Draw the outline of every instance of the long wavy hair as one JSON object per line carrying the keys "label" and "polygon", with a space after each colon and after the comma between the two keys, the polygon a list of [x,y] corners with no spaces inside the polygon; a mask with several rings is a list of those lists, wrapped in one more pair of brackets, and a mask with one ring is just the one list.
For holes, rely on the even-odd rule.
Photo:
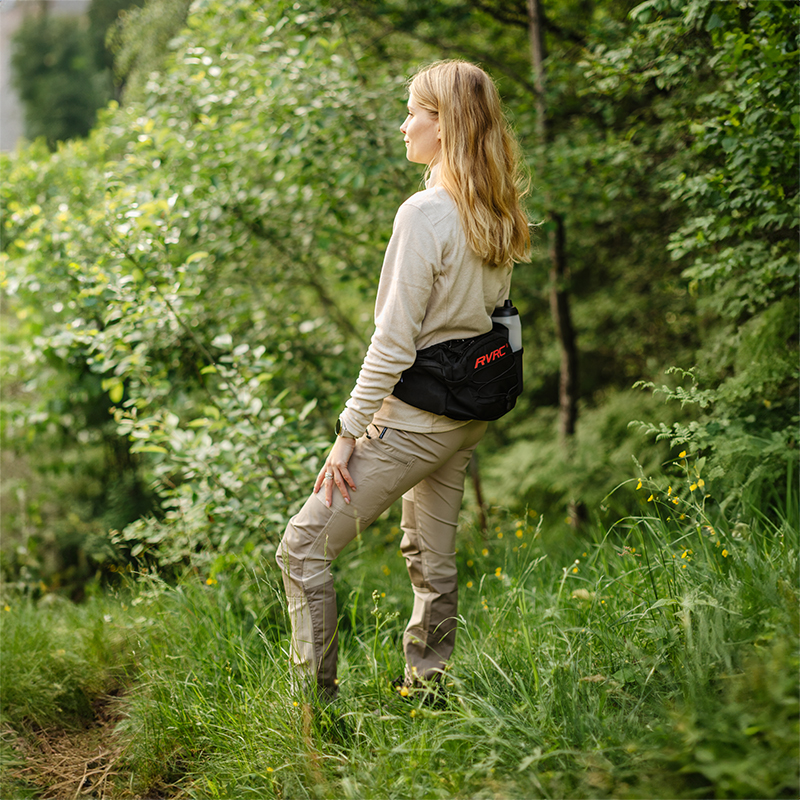
{"label": "long wavy hair", "polygon": [[506,120],[494,82],[481,68],[463,60],[445,60],[421,69],[409,82],[409,91],[421,107],[439,117],[441,148],[435,163],[439,165],[438,181],[454,199],[469,244],[489,266],[505,266],[528,259],[530,247],[529,225],[520,202],[526,191],[520,160],[518,143]]}

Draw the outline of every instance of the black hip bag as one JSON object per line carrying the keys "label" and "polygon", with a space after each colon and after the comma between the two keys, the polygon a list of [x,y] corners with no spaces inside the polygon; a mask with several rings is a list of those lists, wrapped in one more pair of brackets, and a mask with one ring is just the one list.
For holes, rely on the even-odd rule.
{"label": "black hip bag", "polygon": [[457,420],[496,420],[511,410],[522,392],[522,348],[512,352],[507,326],[493,320],[493,330],[479,336],[443,342],[418,351],[413,365],[403,372],[392,394],[412,406]]}

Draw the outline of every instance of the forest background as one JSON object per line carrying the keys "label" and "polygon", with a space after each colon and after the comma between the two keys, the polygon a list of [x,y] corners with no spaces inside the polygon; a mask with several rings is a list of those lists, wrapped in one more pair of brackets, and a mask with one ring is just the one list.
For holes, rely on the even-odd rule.
{"label": "forest background", "polygon": [[[448,56],[477,61],[495,76],[532,176],[526,208],[535,224],[533,259],[515,270],[513,296],[524,325],[526,391],[511,414],[492,425],[473,465],[464,511],[463,571],[484,593],[462,607],[466,622],[493,606],[482,576],[498,577],[512,599],[475,655],[489,653],[498,630],[519,636],[518,617],[540,622],[555,611],[566,651],[532,662],[530,640],[515,649],[537,705],[568,717],[559,676],[570,662],[582,687],[571,698],[573,711],[600,703],[596,717],[661,732],[647,749],[650,776],[621,728],[601,747],[582,730],[520,744],[519,759],[480,755],[448,795],[475,796],[497,782],[499,796],[791,796],[796,793],[797,678],[798,178],[798,3],[766,0],[515,0],[300,0],[164,0],[142,4],[92,0],[87,23],[33,15],[18,34],[14,65],[32,142],[2,156],[2,567],[6,663],[41,634],[41,704],[28,679],[4,677],[4,720],[16,737],[47,726],[72,702],[76,720],[113,684],[126,693],[128,783],[201,796],[248,796],[241,782],[206,770],[227,744],[130,746],[158,726],[147,714],[179,706],[144,690],[178,685],[163,667],[183,601],[236,650],[228,625],[247,630],[245,650],[211,660],[255,678],[258,647],[278,653],[287,628],[281,612],[272,555],[286,520],[305,498],[368,344],[380,262],[397,206],[421,185],[420,171],[406,163],[400,133],[408,78],[420,65]],[[393,585],[399,516],[392,510],[344,569],[343,586],[359,609],[341,623],[359,647],[358,629],[376,625],[373,660],[400,636],[365,600],[373,586]],[[278,792],[389,797],[362,774],[338,772],[324,759],[259,776]],[[115,643],[100,657],[90,646],[68,670],[47,643],[53,632],[112,616],[120,621],[96,634]],[[635,598],[604,628],[605,643],[578,669],[572,635],[590,627],[612,583],[620,605],[629,586]],[[296,744],[307,755],[337,745],[300,727]],[[396,796],[428,796],[411,769],[397,778]],[[144,624],[161,644],[146,655],[130,655]],[[460,686],[462,706],[497,689],[493,688]],[[674,570],[702,552],[708,557],[693,575]],[[702,651],[705,661],[686,687],[687,661]],[[763,672],[765,694],[739,692]],[[282,662],[273,655],[270,683],[281,686]],[[212,589],[227,599],[201,613]]]}

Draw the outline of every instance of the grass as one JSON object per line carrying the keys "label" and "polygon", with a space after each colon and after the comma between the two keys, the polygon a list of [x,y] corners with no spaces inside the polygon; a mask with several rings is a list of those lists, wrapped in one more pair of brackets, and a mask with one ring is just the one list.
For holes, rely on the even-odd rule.
{"label": "grass", "polygon": [[[336,565],[340,612],[340,699],[310,719],[288,690],[288,637],[277,568],[230,559],[226,571],[166,584],[154,576],[140,576],[125,594],[92,599],[83,606],[8,603],[3,629],[4,714],[7,727],[21,733],[71,702],[77,717],[91,694],[126,679],[125,714],[115,733],[124,746],[116,797],[249,798],[595,798],[796,797],[798,793],[798,525],[794,511],[777,521],[755,516],[746,526],[710,521],[700,500],[653,492],[641,515],[578,540],[551,529],[545,545],[540,520],[533,515],[495,519],[488,540],[468,527],[460,542],[460,625],[457,651],[448,680],[451,700],[445,710],[428,709],[394,696],[388,682],[402,671],[401,637],[412,599],[397,546],[398,531],[387,524],[364,533]],[[39,664],[29,679],[20,664]],[[61,695],[47,687],[60,680]]]}

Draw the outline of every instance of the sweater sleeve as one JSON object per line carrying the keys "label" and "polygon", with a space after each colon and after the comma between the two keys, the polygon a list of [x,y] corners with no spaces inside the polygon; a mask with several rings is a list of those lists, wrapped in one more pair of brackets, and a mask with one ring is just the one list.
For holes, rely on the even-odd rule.
{"label": "sweater sleeve", "polygon": [[356,383],[342,415],[345,427],[357,437],[363,434],[382,402],[392,391],[402,372],[413,364],[416,356],[416,342],[428,305],[433,285],[441,270],[442,248],[433,226],[423,210],[407,201],[398,211],[382,267],[375,308],[375,330]]}

